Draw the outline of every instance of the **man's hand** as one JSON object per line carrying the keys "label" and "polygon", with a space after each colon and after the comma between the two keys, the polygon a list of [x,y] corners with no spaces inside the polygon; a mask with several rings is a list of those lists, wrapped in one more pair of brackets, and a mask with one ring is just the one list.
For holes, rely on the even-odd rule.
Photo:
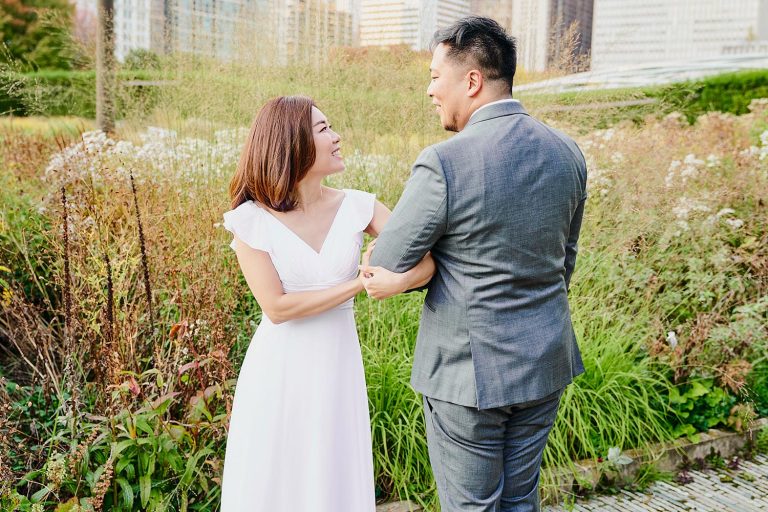
{"label": "man's hand", "polygon": [[405,281],[404,274],[395,273],[381,267],[362,265],[360,267],[362,282],[369,296],[375,299],[380,300],[405,292],[408,286]]}

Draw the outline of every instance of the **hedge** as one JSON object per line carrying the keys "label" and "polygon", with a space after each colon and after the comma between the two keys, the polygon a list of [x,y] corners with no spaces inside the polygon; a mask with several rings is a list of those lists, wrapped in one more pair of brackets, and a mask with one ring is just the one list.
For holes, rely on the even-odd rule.
{"label": "hedge", "polygon": [[[0,114],[55,116],[75,116],[94,118],[96,113],[95,97],[96,83],[96,74],[94,70],[81,71],[47,70],[30,73],[12,73],[0,74]],[[137,107],[150,108],[154,103],[155,94],[152,87],[123,85],[118,87],[116,102],[118,117],[122,116],[126,110]],[[157,73],[146,71],[120,71],[117,76],[119,85],[129,80],[150,80],[158,78]]]}
{"label": "hedge", "polygon": [[686,115],[689,122],[693,122],[697,117],[707,112],[715,111],[726,112],[738,115],[745,114],[752,99],[768,97],[768,70],[763,69],[723,74],[700,80],[674,84],[661,88],[652,94],[660,99],[665,109],[678,111]]}

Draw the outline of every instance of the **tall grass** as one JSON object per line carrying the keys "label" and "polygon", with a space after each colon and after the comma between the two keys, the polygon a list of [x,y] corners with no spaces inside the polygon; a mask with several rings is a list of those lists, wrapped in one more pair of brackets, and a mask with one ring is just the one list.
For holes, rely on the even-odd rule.
{"label": "tall grass", "polygon": [[[0,448],[12,456],[17,495],[0,499],[36,499],[51,509],[60,502],[92,500],[116,511],[155,507],[215,509],[231,394],[239,365],[260,315],[221,228],[221,213],[228,209],[227,184],[241,140],[231,131],[214,150],[200,149],[219,129],[244,127],[264,100],[276,94],[312,94],[341,134],[349,169],[328,181],[331,185],[369,190],[393,207],[408,176],[410,164],[423,147],[448,136],[439,127],[424,93],[428,56],[399,49],[333,53],[324,65],[275,67],[232,63],[198,72],[194,59],[181,58],[161,71],[178,84],[158,91],[161,99],[150,113],[135,109],[118,127],[118,136],[134,143],[129,155],[101,152],[112,143],[88,137],[79,159],[58,160],[46,171],[49,154],[71,142],[9,129],[1,152],[3,169],[13,176],[1,188],[0,264],[12,269],[13,302],[3,308],[0,335],[17,343],[0,354],[0,374],[22,385],[7,393],[12,406],[0,431]],[[669,405],[670,389],[692,377],[739,377],[739,360],[753,360],[768,347],[762,298],[768,289],[768,225],[763,210],[768,189],[762,130],[768,129],[767,111],[759,108],[743,117],[708,115],[691,128],[674,115],[587,133],[561,120],[557,126],[576,136],[589,161],[590,188],[579,256],[570,294],[573,319],[587,371],[567,388],[545,455],[545,492],[552,492],[551,472],[578,459],[605,456],[609,447],[632,448],[670,438],[675,416]],[[410,294],[381,302],[358,296],[356,310],[369,395],[377,486],[381,499],[409,498],[436,510],[436,496],[427,454],[420,398],[408,385],[422,295]],[[70,417],[60,407],[71,398],[61,371],[67,358],[73,358],[83,387]],[[26,441],[22,453],[7,444],[8,424]],[[62,230],[61,187],[66,191],[69,230]],[[65,348],[64,319],[69,318],[75,347]],[[159,130],[146,134],[147,124],[178,130],[176,139]],[[665,334],[676,330],[680,346],[666,344]],[[151,445],[156,463],[150,466],[143,445]],[[124,443],[132,449],[113,454],[112,443]],[[65,315],[64,282],[73,302]],[[65,476],[56,473],[64,460],[72,469]],[[69,254],[69,277],[65,278],[64,252]],[[27,403],[37,403],[34,424]]]}

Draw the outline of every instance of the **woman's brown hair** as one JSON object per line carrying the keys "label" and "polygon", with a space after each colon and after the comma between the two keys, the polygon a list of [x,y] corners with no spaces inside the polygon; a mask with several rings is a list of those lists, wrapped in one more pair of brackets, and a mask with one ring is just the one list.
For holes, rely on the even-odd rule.
{"label": "woman's brown hair", "polygon": [[236,172],[230,183],[229,189],[233,209],[249,200],[254,200],[276,211],[285,212],[295,209],[298,204],[298,195],[296,186],[306,175],[316,158],[311,119],[314,103],[312,99],[304,96],[285,96],[275,98],[266,103],[255,117],[240,158]]}

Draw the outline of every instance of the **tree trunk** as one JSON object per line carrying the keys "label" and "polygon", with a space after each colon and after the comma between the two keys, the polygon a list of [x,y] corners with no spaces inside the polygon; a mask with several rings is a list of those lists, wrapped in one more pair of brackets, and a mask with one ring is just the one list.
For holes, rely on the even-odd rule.
{"label": "tree trunk", "polygon": [[114,41],[114,0],[98,0],[98,25],[96,71],[96,120],[99,129],[107,133],[112,133],[114,129],[114,106],[116,77],[115,72]]}

